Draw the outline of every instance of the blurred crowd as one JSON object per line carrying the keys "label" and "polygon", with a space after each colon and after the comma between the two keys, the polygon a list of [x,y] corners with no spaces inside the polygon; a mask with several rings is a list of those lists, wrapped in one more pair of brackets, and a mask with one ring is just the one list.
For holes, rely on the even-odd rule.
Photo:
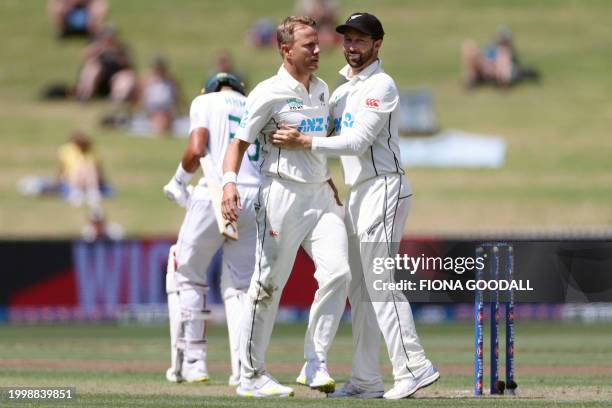
{"label": "blurred crowd", "polygon": [[[317,27],[319,42],[322,49],[335,47],[340,44],[341,38],[336,32],[335,28],[338,23],[338,5],[336,0],[297,0],[294,9],[294,15],[310,17],[317,22]],[[272,18],[262,18],[255,21],[247,34],[246,40],[248,45],[259,48],[266,47],[276,47],[276,24]]]}
{"label": "blurred crowd", "polygon": [[[123,39],[117,27],[108,21],[109,7],[107,0],[48,0],[47,12],[58,42],[86,40],[80,61],[74,61],[78,68],[75,82],[71,84],[56,83],[46,86],[42,96],[46,99],[71,99],[85,104],[97,98],[109,101],[101,120],[101,125],[108,127],[120,127],[135,135],[170,135],[183,133],[180,124],[185,124],[187,103],[178,80],[171,71],[169,59],[160,55],[156,56],[142,73],[138,72],[133,54],[128,42]],[[106,179],[100,158],[95,154],[91,138],[82,131],[74,131],[67,142],[58,149],[58,170],[55,177],[41,176],[26,176],[19,181],[18,188],[23,195],[42,197],[60,197],[75,207],[85,207],[86,221],[82,235],[87,239],[118,238],[123,235],[120,225],[108,222],[102,206],[102,199],[113,196],[114,191]],[[221,49],[214,58],[210,74],[217,72],[231,72],[244,81],[244,74],[235,70],[231,53]]]}
{"label": "blurred crowd", "polygon": [[[71,99],[84,103],[100,98],[111,102],[100,122],[105,127],[120,127],[135,135],[159,135],[186,134],[185,121],[188,129],[187,102],[179,82],[172,72],[170,61],[162,55],[155,56],[142,74],[138,72],[132,50],[117,28],[108,21],[109,7],[107,0],[48,0],[47,11],[57,39],[61,42],[71,39],[86,40],[80,61],[74,61],[78,71],[75,82],[69,85],[53,84],[45,88],[43,96],[50,99],[54,98]],[[100,159],[94,154],[91,139],[81,131],[72,133],[68,142],[60,148],[58,157],[59,169],[55,179],[40,177],[23,179],[19,190],[26,195],[59,196],[76,206],[86,206],[88,210],[87,236],[96,238],[118,236],[116,227],[114,233],[106,230],[107,223],[100,200],[113,194],[103,172]],[[464,85],[468,90],[484,84],[505,88],[526,80],[538,80],[540,76],[536,69],[523,65],[519,59],[512,33],[507,27],[500,27],[491,43],[480,46],[472,39],[465,40],[461,49],[462,75]],[[316,21],[321,48],[337,47],[342,39],[334,30],[338,22],[338,5],[336,0],[296,0],[294,7],[295,14],[309,16]],[[276,45],[276,23],[271,19],[263,18],[255,21],[247,33],[246,42],[253,47],[272,47]],[[246,76],[235,67],[232,56],[227,50],[220,50],[213,59],[208,76],[218,72],[232,73],[246,84]]]}

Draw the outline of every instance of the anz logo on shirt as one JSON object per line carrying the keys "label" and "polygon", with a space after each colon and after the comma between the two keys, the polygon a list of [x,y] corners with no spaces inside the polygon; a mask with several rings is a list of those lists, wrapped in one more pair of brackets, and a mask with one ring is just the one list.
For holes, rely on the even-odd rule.
{"label": "anz logo on shirt", "polygon": [[302,133],[306,133],[319,132],[327,131],[328,127],[328,122],[326,118],[322,117],[312,118],[304,119],[301,121],[297,130]]}
{"label": "anz logo on shirt", "polygon": [[334,129],[335,133],[337,133],[341,132],[342,128],[352,128],[353,126],[354,120],[351,113],[347,112],[345,112],[343,116],[344,117],[340,117],[334,118]]}

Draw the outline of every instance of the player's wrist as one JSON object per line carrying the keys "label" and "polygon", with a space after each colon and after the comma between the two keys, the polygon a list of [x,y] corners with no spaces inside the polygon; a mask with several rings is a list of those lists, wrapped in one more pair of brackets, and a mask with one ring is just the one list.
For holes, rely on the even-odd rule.
{"label": "player's wrist", "polygon": [[303,138],[303,144],[304,148],[312,150],[313,149],[312,144],[313,146],[313,137],[311,136],[304,135]]}
{"label": "player's wrist", "polygon": [[177,170],[174,177],[180,184],[185,185],[189,184],[195,173],[191,173],[187,171],[183,168],[182,163],[179,163]]}
{"label": "player's wrist", "polygon": [[237,184],[237,174],[234,172],[226,172],[223,174],[222,183],[222,188],[225,187],[226,184],[232,183]]}
{"label": "player's wrist", "polygon": [[311,137],[307,146],[304,146],[313,151],[317,151],[319,146],[320,146],[320,140],[318,139],[326,139],[324,138],[313,138]]}

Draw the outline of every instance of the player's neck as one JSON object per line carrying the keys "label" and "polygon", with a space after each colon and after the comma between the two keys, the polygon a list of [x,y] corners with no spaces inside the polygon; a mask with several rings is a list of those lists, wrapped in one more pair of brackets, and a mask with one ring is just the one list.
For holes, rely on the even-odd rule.
{"label": "player's neck", "polygon": [[294,79],[303,84],[307,91],[309,87],[312,76],[312,72],[308,71],[302,71],[296,68],[296,66],[285,62],[284,66],[287,71]]}
{"label": "player's neck", "polygon": [[351,67],[351,71],[349,77],[351,78],[358,75],[363,71],[378,61],[378,57],[376,56],[372,58],[367,62],[359,67]]}

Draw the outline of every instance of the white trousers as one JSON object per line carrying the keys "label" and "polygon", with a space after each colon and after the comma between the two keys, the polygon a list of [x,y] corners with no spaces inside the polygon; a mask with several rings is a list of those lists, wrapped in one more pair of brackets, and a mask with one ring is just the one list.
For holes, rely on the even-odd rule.
{"label": "white trousers", "polygon": [[410,305],[403,293],[399,291],[373,292],[372,284],[375,279],[391,283],[394,279],[391,274],[374,275],[372,267],[375,258],[386,257],[395,257],[398,251],[406,220],[410,211],[411,189],[405,177],[398,175],[385,175],[364,182],[350,189],[347,201],[346,219],[349,242],[349,255],[352,278],[348,297],[351,304],[353,343],[352,381],[365,390],[383,390],[382,377],[379,370],[380,341],[381,331],[384,338],[393,370],[394,379],[398,380],[409,377],[412,373],[428,363],[416,332]]}
{"label": "white trousers", "polygon": [[[238,186],[243,206],[238,225],[240,237],[237,241],[227,240],[219,233],[207,187],[198,185],[195,189],[189,203],[176,246],[176,266],[174,276],[167,276],[166,287],[169,297],[169,306],[179,311],[206,310],[206,290],[208,286],[206,279],[206,273],[213,257],[219,249],[223,247],[223,261],[221,281],[221,288],[226,310],[230,342],[232,369],[233,375],[238,375],[239,371],[238,345],[239,341],[239,328],[237,324],[243,315],[242,299],[250,283],[255,257],[256,234],[255,213],[254,207],[258,192],[258,187]],[[172,355],[175,356],[176,341],[177,337],[183,337],[187,343],[196,342],[205,343],[205,321],[200,319],[182,321],[180,314],[171,318],[171,337]],[[206,360],[206,348],[204,343],[204,347],[185,349],[185,359],[190,360]],[[172,367],[176,367],[177,363],[173,357]],[[171,293],[177,293],[179,296],[170,296]]]}
{"label": "white trousers", "polygon": [[237,241],[226,240],[219,232],[207,188],[203,186],[197,185],[189,202],[185,217],[179,233],[177,244],[177,284],[182,285],[196,284],[201,285],[207,285],[206,278],[206,270],[217,250],[223,248],[223,259],[224,269],[229,275],[221,280],[222,286],[222,295],[225,290],[224,285],[236,288],[247,288],[250,283],[253,267],[256,241],[255,204],[259,188],[238,186],[243,209],[240,213],[238,225],[239,237]]}
{"label": "white trousers", "polygon": [[244,377],[251,378],[265,371],[264,359],[273,327],[282,291],[293,267],[297,251],[301,245],[313,260],[316,268],[315,276],[318,286],[310,312],[308,329],[306,334],[304,350],[305,358],[326,361],[327,353],[336,333],[345,305],[350,277],[348,262],[348,245],[342,210],[335,202],[333,192],[327,183],[313,184],[298,183],[274,178],[265,179],[260,190],[257,218],[258,238],[254,273],[248,292],[248,302],[243,320],[240,344],[241,371]]}

